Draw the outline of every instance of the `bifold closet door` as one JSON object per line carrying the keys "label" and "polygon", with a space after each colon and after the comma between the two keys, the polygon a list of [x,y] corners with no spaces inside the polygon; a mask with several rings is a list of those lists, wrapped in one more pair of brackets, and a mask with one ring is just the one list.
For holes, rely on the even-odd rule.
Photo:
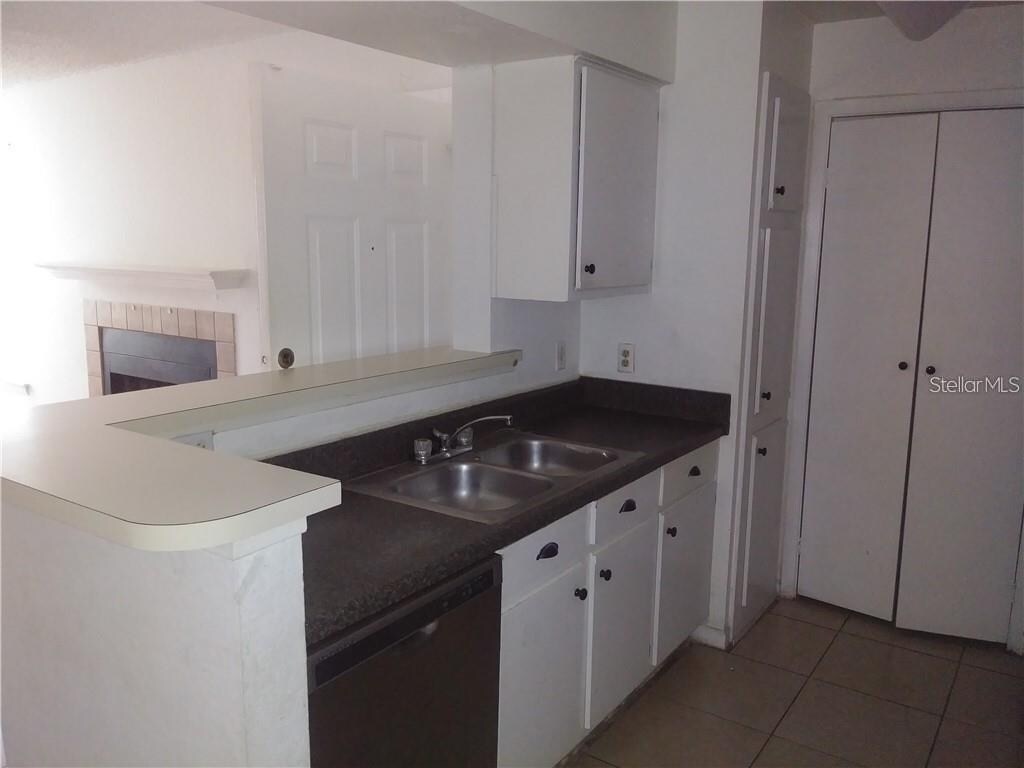
{"label": "bifold closet door", "polygon": [[[1022,306],[1024,246],[1024,153],[1024,109],[945,112],[940,117],[931,228],[896,622],[901,627],[1006,642],[1018,554],[1024,493],[1024,395],[1013,391],[1012,376],[1021,377],[1024,361],[1024,310]],[[936,392],[944,379],[965,392]]]}
{"label": "bifold closet door", "polygon": [[893,612],[908,447],[938,119],[936,114],[834,119],[831,129],[820,269],[798,581],[798,593],[888,620]]}

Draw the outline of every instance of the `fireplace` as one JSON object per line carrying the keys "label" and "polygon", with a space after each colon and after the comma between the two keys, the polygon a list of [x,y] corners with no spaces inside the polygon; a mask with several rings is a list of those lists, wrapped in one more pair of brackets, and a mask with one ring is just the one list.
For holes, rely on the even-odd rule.
{"label": "fireplace", "polygon": [[85,342],[90,397],[225,377],[236,375],[234,314],[187,308],[90,300],[84,300]]}
{"label": "fireplace", "polygon": [[217,378],[216,342],[208,340],[176,337],[143,331],[101,328],[100,332],[102,354],[103,394],[112,394]]}

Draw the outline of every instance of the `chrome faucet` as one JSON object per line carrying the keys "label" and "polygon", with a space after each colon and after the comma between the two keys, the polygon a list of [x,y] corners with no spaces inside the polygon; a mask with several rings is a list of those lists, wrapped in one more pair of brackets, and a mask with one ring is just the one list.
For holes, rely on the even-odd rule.
{"label": "chrome faucet", "polygon": [[447,459],[473,450],[473,441],[474,433],[472,426],[480,422],[493,421],[503,421],[507,426],[511,426],[513,417],[509,415],[487,416],[472,420],[450,433],[446,433],[434,428],[433,433],[439,442],[439,451],[432,454],[433,444],[429,438],[419,438],[414,441],[414,460],[420,464],[427,464]]}

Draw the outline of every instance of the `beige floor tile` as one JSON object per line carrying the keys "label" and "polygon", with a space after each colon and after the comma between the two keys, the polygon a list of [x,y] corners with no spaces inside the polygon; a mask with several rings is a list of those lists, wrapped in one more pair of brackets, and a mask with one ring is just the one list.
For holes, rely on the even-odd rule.
{"label": "beige floor tile", "polygon": [[901,704],[942,715],[958,667],[955,662],[840,632],[813,673],[815,678]]}
{"label": "beige floor tile", "polygon": [[815,624],[831,629],[838,629],[843,626],[844,622],[849,614],[847,610],[811,599],[798,597],[794,599],[780,599],[772,606],[771,613]]}
{"label": "beige floor tile", "polygon": [[693,646],[683,652],[675,664],[653,684],[652,690],[665,695],[674,701],[768,733],[773,730],[806,680],[803,676],[704,646]]}
{"label": "beige floor tile", "polygon": [[810,674],[836,634],[833,630],[769,613],[762,617],[740,642],[733,651],[737,655],[783,668],[804,675]]}
{"label": "beige floor tile", "polygon": [[587,752],[600,759],[622,768],[658,768],[662,766],[675,768],[700,767],[730,768],[750,765],[768,738],[766,734],[694,709],[676,704],[665,697],[649,691],[642,696],[627,710],[619,715],[603,734],[587,747]]}
{"label": "beige floor tile", "polygon": [[928,764],[930,768],[1015,768],[1021,763],[1021,742],[1010,736],[984,730],[976,726],[948,719],[943,720]]}
{"label": "beige floor tile", "polygon": [[1002,645],[991,643],[972,642],[967,644],[964,651],[962,662],[969,665],[1019,677],[1024,677],[1024,657],[1011,653]]}
{"label": "beige floor tile", "polygon": [[860,765],[873,766],[924,766],[939,722],[936,716],[813,679],[806,685],[776,731],[776,735],[825,753],[837,755]]}
{"label": "beige floor tile", "polygon": [[946,711],[948,718],[977,725],[987,730],[995,731],[1016,737],[1024,737],[1024,679],[961,664]]}
{"label": "beige floor tile", "polygon": [[890,623],[859,614],[851,614],[841,631],[846,633],[898,646],[910,650],[956,661],[960,658],[964,644],[961,639],[899,629]]}
{"label": "beige floor tile", "polygon": [[753,764],[754,768],[836,768],[842,766],[850,766],[851,764],[838,757],[817,751],[788,740],[772,736]]}

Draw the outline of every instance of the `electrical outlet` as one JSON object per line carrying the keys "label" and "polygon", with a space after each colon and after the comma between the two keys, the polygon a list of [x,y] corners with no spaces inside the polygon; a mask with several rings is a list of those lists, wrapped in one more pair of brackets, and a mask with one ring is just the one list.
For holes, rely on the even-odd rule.
{"label": "electrical outlet", "polygon": [[635,369],[635,352],[633,343],[620,343],[618,346],[618,357],[617,368],[618,372],[627,373],[634,373]]}
{"label": "electrical outlet", "polygon": [[566,342],[563,340],[559,340],[556,345],[556,352],[555,367],[556,371],[561,371],[566,369]]}

